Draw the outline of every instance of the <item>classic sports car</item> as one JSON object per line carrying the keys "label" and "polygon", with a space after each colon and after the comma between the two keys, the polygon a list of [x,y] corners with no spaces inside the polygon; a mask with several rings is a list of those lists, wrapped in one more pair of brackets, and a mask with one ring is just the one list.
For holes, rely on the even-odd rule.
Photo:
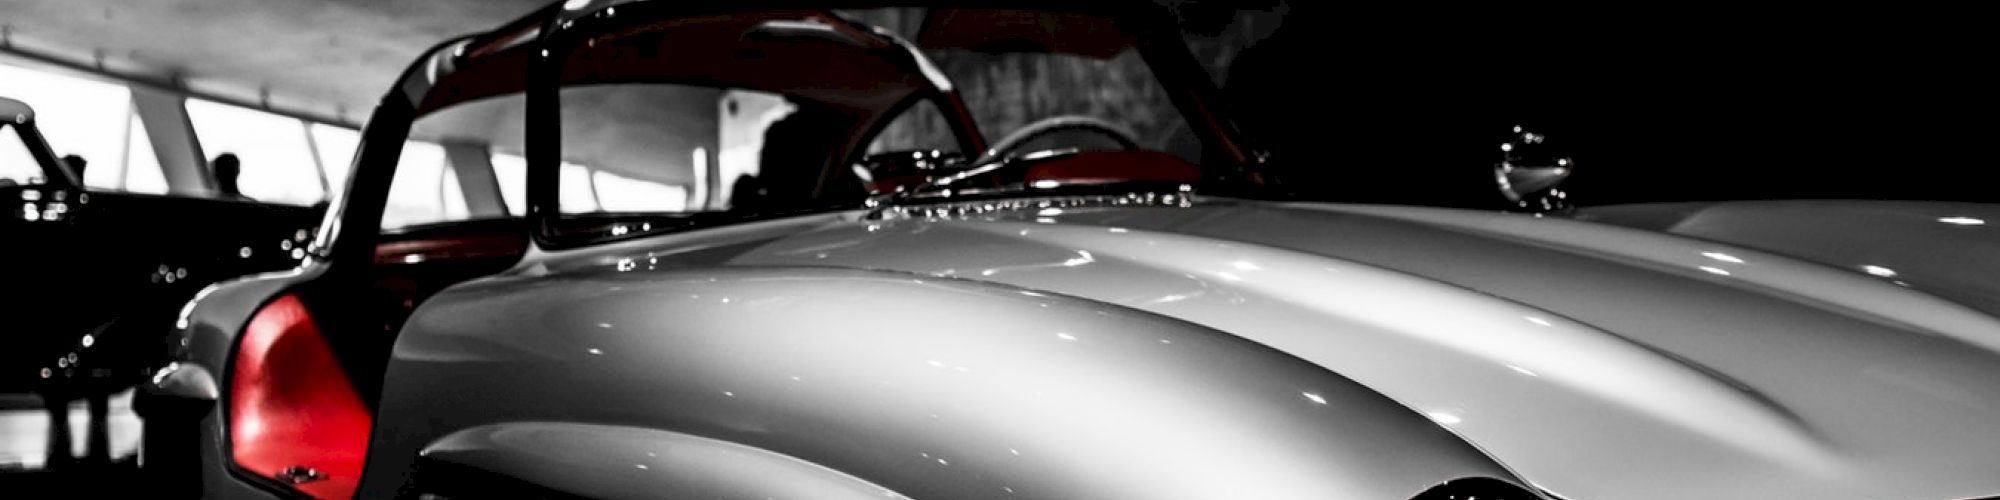
{"label": "classic sports car", "polygon": [[202,286],[242,275],[297,266],[304,254],[290,252],[294,245],[305,245],[319,214],[313,209],[227,200],[148,195],[88,189],[56,157],[35,126],[35,111],[20,101],[0,97],[0,203],[7,207],[0,219],[0,261],[9,265],[5,305],[0,308],[9,345],[0,356],[0,392],[38,392],[53,401],[102,396],[143,382],[147,370],[165,362],[163,329],[172,324],[176,311]]}
{"label": "classic sports car", "polygon": [[[575,2],[557,4],[494,31],[444,42],[412,65],[370,118],[349,187],[305,267],[210,286],[182,311],[173,362],[148,387],[148,461],[191,457],[190,486],[214,497],[955,498],[1961,498],[2000,494],[1999,325],[1991,259],[1934,260],[1934,252],[1993,253],[1999,208],[1972,204],[1765,203],[1599,207],[1570,212],[1559,194],[1566,158],[1510,154],[1495,170],[1518,207],[1543,214],[1290,201],[1270,186],[1263,153],[1230,123],[1170,17],[1151,2],[998,2],[882,11],[896,2]],[[380,228],[405,137],[438,131],[525,154],[527,212],[388,232]],[[1061,116],[1025,124],[989,146],[979,127],[994,124],[964,102],[978,75],[1067,65],[1104,70],[1179,112],[1172,120]],[[924,111],[953,151],[877,151],[908,113]],[[573,165],[676,187],[646,191],[641,209],[613,203]],[[1833,231],[1812,211],[1843,213]]]}

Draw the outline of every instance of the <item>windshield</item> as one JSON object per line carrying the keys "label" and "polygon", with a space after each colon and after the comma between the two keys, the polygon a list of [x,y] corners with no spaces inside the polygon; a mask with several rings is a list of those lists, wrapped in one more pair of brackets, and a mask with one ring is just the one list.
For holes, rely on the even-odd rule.
{"label": "windshield", "polygon": [[[858,206],[870,196],[902,191],[967,168],[1012,159],[1095,153],[1113,154],[1117,168],[1020,169],[1006,183],[1026,186],[1025,180],[1103,184],[1127,180],[1199,180],[1202,161],[1215,137],[1202,137],[1170,96],[1175,84],[1161,79],[1135,36],[1111,20],[1093,15],[1003,10],[898,8],[854,12],[781,11],[654,19],[639,15],[620,17],[632,25],[598,27],[588,42],[559,51],[563,78],[557,97],[562,174],[554,177],[560,198],[551,234],[617,235],[676,228],[709,220]],[[883,157],[930,159],[915,176]]]}

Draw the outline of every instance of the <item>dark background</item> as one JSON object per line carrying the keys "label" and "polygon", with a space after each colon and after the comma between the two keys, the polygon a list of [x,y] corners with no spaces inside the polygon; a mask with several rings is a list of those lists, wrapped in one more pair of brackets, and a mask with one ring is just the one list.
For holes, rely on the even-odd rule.
{"label": "dark background", "polygon": [[1292,3],[1275,33],[1245,49],[1226,70],[1225,86],[1245,127],[1268,144],[1292,186],[1329,200],[1497,207],[1490,171],[1506,134],[1515,123],[1542,131],[1574,157],[1579,168],[1566,186],[1580,205],[1654,201],[1799,198],[1832,198],[1997,201],[2000,185],[1989,179],[1995,159],[1994,35],[1971,25],[1970,13],[1819,10],[1750,12],[1739,9],[1694,7],[1632,12],[1382,12]]}

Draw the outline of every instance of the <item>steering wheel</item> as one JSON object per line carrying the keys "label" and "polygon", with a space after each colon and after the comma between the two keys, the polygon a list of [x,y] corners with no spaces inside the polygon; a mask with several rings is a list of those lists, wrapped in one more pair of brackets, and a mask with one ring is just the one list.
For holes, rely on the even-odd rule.
{"label": "steering wheel", "polygon": [[1043,119],[1022,127],[996,142],[971,164],[978,165],[1015,156],[1015,150],[1035,140],[1055,133],[1075,131],[1089,132],[1107,137],[1124,150],[1136,150],[1141,148],[1134,138],[1134,134],[1125,128],[1104,120],[1088,116],[1078,115],[1065,115]]}

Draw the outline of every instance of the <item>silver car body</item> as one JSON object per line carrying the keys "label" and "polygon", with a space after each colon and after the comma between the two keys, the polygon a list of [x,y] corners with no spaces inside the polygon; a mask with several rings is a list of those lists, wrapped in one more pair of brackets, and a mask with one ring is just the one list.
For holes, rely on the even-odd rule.
{"label": "silver car body", "polygon": [[[1770,221],[1807,209],[1867,215],[1867,223],[1831,231],[1824,221],[1791,217],[1787,227],[1853,244],[1818,253],[1756,230],[1686,218],[1677,230],[1701,238],[1547,217],[1408,207],[1269,203],[1218,199],[1155,207],[1094,206],[1055,199],[957,216],[848,213],[660,237],[600,248],[532,255],[512,272],[453,288],[420,309],[397,345],[374,450],[416,450],[455,430],[507,422],[624,422],[758,445],[915,492],[986,496],[945,487],[973,483],[1039,497],[1286,498],[1297,492],[1412,492],[1409,471],[1480,471],[1477,460],[1405,452],[1453,448],[1359,391],[1376,390],[1466,438],[1538,486],[1571,498],[1963,498],[2000,493],[2000,323],[1992,306],[1992,259],[1966,260],[1961,273],[1929,252],[2000,255],[1994,227],[1938,221],[2000,220],[2000,210],[1980,205],[1812,203],[1711,206],[1693,210]],[[1307,370],[1253,344],[1268,346],[1327,369]],[[403,463],[375,461],[369,478],[389,476]]]}
{"label": "silver car body", "polygon": [[[1535,486],[1562,498],[1961,498],[2000,494],[2000,299],[1995,300],[1995,206],[1821,202],[1596,207],[1567,218],[1414,207],[1268,202],[1178,192],[919,201],[636,237],[595,246],[554,250],[537,240],[510,270],[450,286],[421,304],[393,337],[358,496],[388,498],[424,481],[425,464],[450,464],[587,497],[1236,498],[1407,498],[1442,482],[1477,476]],[[186,308],[177,338],[181,363],[157,378],[153,391],[211,403],[199,436],[207,493],[231,498],[267,495],[231,465],[226,412],[231,355],[248,318],[274,297],[340,270],[351,280],[372,260],[371,238],[395,155],[363,148],[348,199],[330,211],[314,257],[298,270],[212,286]],[[441,44],[376,110],[407,127],[453,46]],[[392,120],[371,120],[368,142],[401,143]]]}

